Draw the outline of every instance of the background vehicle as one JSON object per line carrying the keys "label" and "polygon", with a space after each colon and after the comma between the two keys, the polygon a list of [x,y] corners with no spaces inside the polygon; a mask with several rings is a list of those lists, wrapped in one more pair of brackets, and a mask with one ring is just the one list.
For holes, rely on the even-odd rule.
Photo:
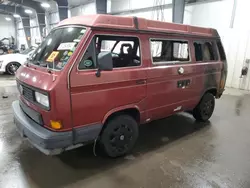
{"label": "background vehicle", "polygon": [[29,56],[35,51],[36,47],[31,47],[20,53],[9,54],[1,55],[0,58],[0,72],[5,72],[11,75],[15,74],[16,70],[23,64],[24,64]]}
{"label": "background vehicle", "polygon": [[[16,46],[15,44],[15,40],[14,37],[9,37],[11,38],[4,38],[0,40],[0,55],[11,53],[18,53],[19,51]],[[7,43],[3,42],[6,41],[7,41]]]}

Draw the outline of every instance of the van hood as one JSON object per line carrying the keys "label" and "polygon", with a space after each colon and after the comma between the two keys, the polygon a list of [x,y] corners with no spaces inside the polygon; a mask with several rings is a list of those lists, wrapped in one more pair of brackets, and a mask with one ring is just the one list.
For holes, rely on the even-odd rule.
{"label": "van hood", "polygon": [[48,73],[47,71],[31,68],[33,67],[21,66],[18,70],[16,74],[16,76],[17,80],[18,80],[25,83],[26,84],[42,90],[47,91],[53,90],[52,89],[57,79],[58,75],[57,75],[53,73]]}

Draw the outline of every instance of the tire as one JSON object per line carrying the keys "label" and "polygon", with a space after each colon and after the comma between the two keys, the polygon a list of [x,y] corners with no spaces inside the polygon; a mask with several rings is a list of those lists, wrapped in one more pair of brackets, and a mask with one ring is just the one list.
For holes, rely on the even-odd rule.
{"label": "tire", "polygon": [[193,115],[196,120],[198,121],[205,122],[209,120],[209,119],[212,115],[214,110],[215,104],[215,99],[213,95],[214,94],[209,93],[205,93],[200,102],[195,108],[193,111]]}
{"label": "tire", "polygon": [[21,66],[19,63],[15,62],[11,62],[7,64],[6,68],[6,72],[10,75],[14,75],[19,67]]}
{"label": "tire", "polygon": [[133,148],[138,138],[139,133],[138,132],[138,125],[137,123],[131,116],[127,115],[119,115],[110,120],[106,125],[106,126],[102,132],[100,138],[100,145],[105,154],[113,158],[122,156],[129,153]]}

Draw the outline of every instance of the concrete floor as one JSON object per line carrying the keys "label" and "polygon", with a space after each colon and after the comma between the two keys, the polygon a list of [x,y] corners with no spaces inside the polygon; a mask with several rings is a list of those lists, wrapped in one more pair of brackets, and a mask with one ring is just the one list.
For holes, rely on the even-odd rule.
{"label": "concrete floor", "polygon": [[[140,127],[140,137],[136,147],[131,155],[117,159],[111,159],[100,157],[94,157],[92,150],[92,146],[88,146],[62,154],[62,155],[54,157],[46,156],[33,147],[26,141],[20,138],[12,121],[11,102],[16,99],[16,90],[12,78],[0,75],[0,183],[0,188],[57,188],[61,187],[70,188],[94,188],[98,187],[107,188],[144,187],[151,188],[165,187],[196,188],[216,188],[220,187],[241,188],[250,188],[250,117],[250,95],[243,95],[237,91],[226,92],[231,94],[224,95],[221,99],[216,101],[216,108],[214,114],[209,123],[204,124],[195,122],[191,116],[186,114],[180,114],[161,120],[156,121]],[[1,97],[4,94],[10,95],[6,100]],[[237,95],[232,95],[232,93],[237,93]]]}

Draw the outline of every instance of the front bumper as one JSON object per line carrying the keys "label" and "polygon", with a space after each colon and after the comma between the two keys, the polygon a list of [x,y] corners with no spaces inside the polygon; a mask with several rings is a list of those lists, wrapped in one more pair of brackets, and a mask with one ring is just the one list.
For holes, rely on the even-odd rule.
{"label": "front bumper", "polygon": [[102,126],[101,124],[97,124],[88,126],[84,126],[80,128],[74,129],[72,131],[60,132],[54,132],[49,130],[38,124],[33,120],[26,115],[20,106],[19,101],[15,101],[12,103],[12,107],[14,114],[14,121],[16,125],[18,131],[22,137],[28,138],[29,142],[42,152],[48,155],[56,155],[66,150],[69,150],[81,146],[85,143],[95,140],[98,136],[101,130]]}
{"label": "front bumper", "polygon": [[14,112],[14,121],[16,125],[18,131],[22,137],[27,137],[28,139],[31,143],[33,145],[41,151],[46,154],[49,155],[57,154],[62,152],[61,150],[66,147],[72,145],[72,131],[62,132],[54,132],[47,129],[38,124],[27,116],[23,111],[20,106],[19,101],[15,101],[12,103],[12,107]]}

